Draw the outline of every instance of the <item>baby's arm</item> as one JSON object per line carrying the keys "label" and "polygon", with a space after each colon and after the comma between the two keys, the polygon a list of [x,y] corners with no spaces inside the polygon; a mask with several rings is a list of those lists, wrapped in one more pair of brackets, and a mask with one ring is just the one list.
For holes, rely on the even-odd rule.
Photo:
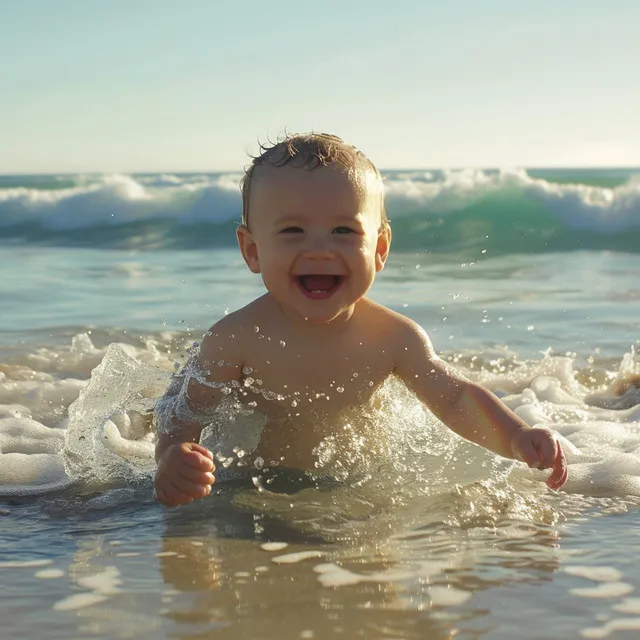
{"label": "baby's arm", "polygon": [[414,393],[421,399],[440,420],[462,437],[487,448],[504,457],[522,460],[532,468],[553,469],[547,483],[549,487],[556,489],[563,485],[567,477],[567,464],[560,445],[549,429],[528,426],[493,394],[481,386],[467,380],[445,364],[435,353],[427,335],[419,326],[407,319],[401,319],[397,345],[398,357],[395,372]]}
{"label": "baby's arm", "polygon": [[155,453],[157,465],[155,479],[155,487],[158,500],[169,506],[178,506],[209,495],[215,479],[213,474],[215,470],[212,453],[198,443],[203,427],[202,421],[208,412],[212,411],[220,401],[225,384],[241,378],[242,364],[233,335],[225,331],[225,323],[218,323],[203,339],[199,353],[181,375],[182,382],[173,382],[159,403],[156,413],[159,435]]}

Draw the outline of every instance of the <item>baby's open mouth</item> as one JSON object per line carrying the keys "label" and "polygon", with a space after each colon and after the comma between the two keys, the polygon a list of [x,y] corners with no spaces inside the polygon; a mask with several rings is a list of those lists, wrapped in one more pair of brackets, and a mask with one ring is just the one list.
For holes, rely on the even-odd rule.
{"label": "baby's open mouth", "polygon": [[301,288],[309,294],[315,297],[324,297],[332,294],[338,287],[343,280],[343,276],[333,275],[306,275],[298,276],[298,280]]}

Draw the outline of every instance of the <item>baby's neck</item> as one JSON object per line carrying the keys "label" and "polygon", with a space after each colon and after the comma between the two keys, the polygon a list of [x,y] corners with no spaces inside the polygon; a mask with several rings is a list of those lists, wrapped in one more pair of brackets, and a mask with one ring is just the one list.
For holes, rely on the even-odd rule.
{"label": "baby's neck", "polygon": [[287,326],[293,331],[302,336],[307,335],[321,336],[340,335],[346,330],[356,311],[357,303],[352,305],[335,318],[327,322],[319,322],[307,319],[279,304],[275,299],[271,298],[271,301],[278,310]]}

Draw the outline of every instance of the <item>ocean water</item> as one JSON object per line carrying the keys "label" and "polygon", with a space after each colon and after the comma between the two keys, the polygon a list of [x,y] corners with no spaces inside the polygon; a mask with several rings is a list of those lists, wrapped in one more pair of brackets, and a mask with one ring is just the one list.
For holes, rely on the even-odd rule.
{"label": "ocean water", "polygon": [[213,496],[187,507],[166,510],[154,502],[152,491],[154,434],[142,420],[192,345],[214,320],[261,294],[261,281],[247,271],[235,247],[234,229],[240,208],[237,174],[0,176],[0,618],[3,637],[38,638],[349,638],[638,638],[640,623],[640,169],[386,171],[387,207],[393,230],[392,257],[371,291],[372,298],[415,319],[429,332],[440,354],[497,394],[529,424],[546,424],[560,435],[569,459],[569,482],[557,494],[545,488],[544,477],[452,436],[394,380],[383,388],[379,425],[394,433],[396,445],[384,460],[362,460],[372,472],[359,482],[320,490],[292,478],[287,492],[261,491],[252,483],[219,482]]}

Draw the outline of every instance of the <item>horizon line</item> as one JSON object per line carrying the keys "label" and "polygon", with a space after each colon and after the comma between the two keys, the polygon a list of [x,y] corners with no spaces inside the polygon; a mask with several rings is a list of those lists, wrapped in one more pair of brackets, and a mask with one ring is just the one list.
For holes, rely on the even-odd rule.
{"label": "horizon line", "polygon": [[[634,165],[537,165],[506,164],[502,165],[468,165],[448,166],[379,168],[380,172],[417,171],[440,171],[447,170],[451,171],[470,170],[491,170],[518,169],[539,171],[546,170],[640,170],[640,164]],[[53,176],[96,175],[122,174],[127,175],[147,175],[166,174],[177,175],[200,174],[219,174],[244,173],[244,169],[198,169],[180,170],[158,169],[156,170],[76,170],[29,172],[12,172],[0,170],[0,177]]]}

